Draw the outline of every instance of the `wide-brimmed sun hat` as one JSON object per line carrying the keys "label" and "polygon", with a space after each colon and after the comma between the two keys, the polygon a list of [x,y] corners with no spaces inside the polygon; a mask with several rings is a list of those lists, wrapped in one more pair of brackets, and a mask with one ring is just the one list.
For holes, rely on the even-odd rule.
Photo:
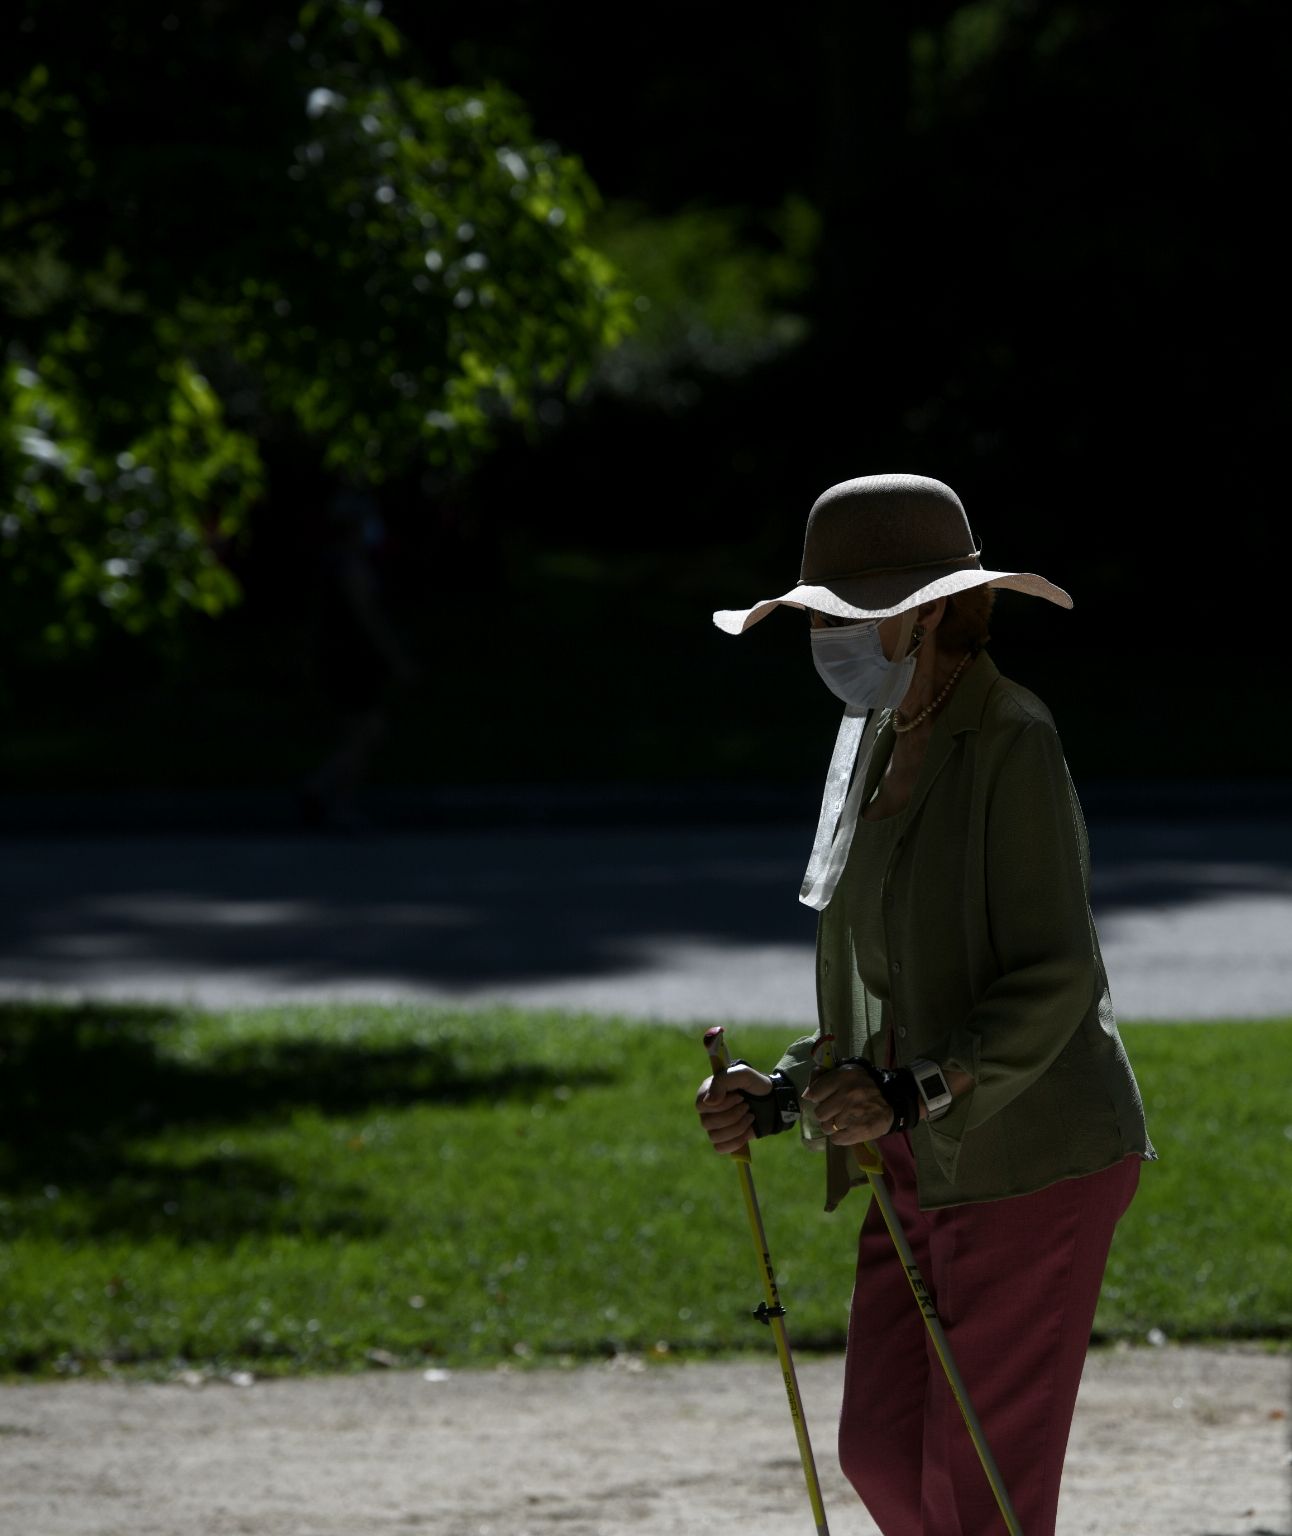
{"label": "wide-brimmed sun hat", "polygon": [[1038,596],[1065,608],[1073,607],[1071,596],[1036,573],[984,569],[962,503],[952,488],[935,479],[909,474],[883,474],[839,482],[820,495],[809,512],[799,584],[781,596],[760,601],[745,610],[721,610],[712,615],[716,627],[737,635],[781,605],[817,610],[840,617],[880,619],[983,584]]}

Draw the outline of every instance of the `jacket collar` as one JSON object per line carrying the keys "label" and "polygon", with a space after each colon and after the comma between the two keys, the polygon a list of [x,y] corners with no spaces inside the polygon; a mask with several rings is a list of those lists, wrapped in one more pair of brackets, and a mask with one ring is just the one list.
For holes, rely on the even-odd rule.
{"label": "jacket collar", "polygon": [[956,735],[966,730],[977,730],[980,726],[988,695],[1001,674],[986,651],[981,651],[970,664],[954,689],[940,720],[935,721],[933,735],[934,742],[940,733]]}
{"label": "jacket collar", "polygon": [[[989,693],[1001,674],[986,651],[981,651],[962,675],[945,708],[935,721],[924,760],[905,814],[912,820],[933,783],[954,749],[956,736],[966,731],[979,729]],[[890,722],[884,723],[868,773],[863,797],[868,800],[887,764],[895,739]]]}

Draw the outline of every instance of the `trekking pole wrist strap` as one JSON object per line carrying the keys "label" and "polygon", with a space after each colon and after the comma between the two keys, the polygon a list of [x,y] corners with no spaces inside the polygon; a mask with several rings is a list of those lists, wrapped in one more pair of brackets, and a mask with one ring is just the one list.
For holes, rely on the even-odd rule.
{"label": "trekking pole wrist strap", "polygon": [[909,1129],[919,1121],[920,1095],[914,1074],[908,1066],[892,1069],[878,1067],[863,1057],[846,1058],[839,1066],[860,1068],[868,1074],[893,1112],[893,1119],[883,1136]]}
{"label": "trekking pole wrist strap", "polygon": [[[736,1090],[754,1114],[754,1137],[759,1138],[782,1133],[797,1123],[801,1113],[797,1091],[791,1079],[779,1068],[770,1073],[772,1087],[769,1093],[759,1095],[743,1090]],[[729,1063],[733,1066],[752,1064],[742,1059]]]}

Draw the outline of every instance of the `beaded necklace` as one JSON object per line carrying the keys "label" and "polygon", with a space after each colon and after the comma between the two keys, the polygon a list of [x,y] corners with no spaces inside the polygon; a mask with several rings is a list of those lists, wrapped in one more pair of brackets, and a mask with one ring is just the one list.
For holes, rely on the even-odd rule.
{"label": "beaded necklace", "polygon": [[971,658],[972,653],[967,651],[936,698],[907,723],[900,722],[895,709],[892,718],[892,726],[896,733],[903,734],[913,729],[936,710],[949,694],[965,666]]}

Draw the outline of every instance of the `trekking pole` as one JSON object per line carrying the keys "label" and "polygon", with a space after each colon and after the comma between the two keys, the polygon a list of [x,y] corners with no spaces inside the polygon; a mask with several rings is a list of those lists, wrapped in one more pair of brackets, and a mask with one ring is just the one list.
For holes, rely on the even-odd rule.
{"label": "trekking pole", "polygon": [[[923,1279],[883,1178],[883,1160],[875,1144],[867,1141],[862,1148],[853,1148],[859,1168],[866,1176],[906,1274],[949,1386],[961,1413],[999,1508],[1009,1536],[1023,1536],[1022,1530],[955,1361],[933,1299]],[[822,1072],[834,1067],[833,1036],[826,1035],[817,1043],[821,1048],[818,1060]]]}
{"label": "trekking pole", "polygon": [[[755,1248],[758,1256],[764,1299],[753,1315],[771,1327],[781,1367],[813,1516],[818,1536],[829,1536],[827,1521],[784,1319],[785,1310],[780,1301],[753,1181],[751,1152],[747,1144],[729,1155],[736,1164]],[[703,1038],[714,1078],[720,1077],[730,1064],[722,1026],[714,1026],[706,1031]]]}

